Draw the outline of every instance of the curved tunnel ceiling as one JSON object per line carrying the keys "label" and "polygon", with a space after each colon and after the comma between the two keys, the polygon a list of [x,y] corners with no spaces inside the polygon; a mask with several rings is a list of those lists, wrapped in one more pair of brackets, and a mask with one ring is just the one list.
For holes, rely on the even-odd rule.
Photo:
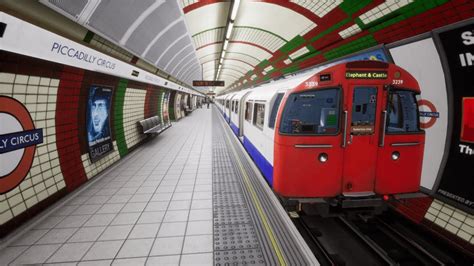
{"label": "curved tunnel ceiling", "polygon": [[40,0],[45,4],[109,39],[168,73],[189,84],[194,80],[212,80],[216,78],[225,81],[227,87],[215,89],[218,93],[228,89],[238,89],[249,86],[320,63],[384,43],[388,43],[426,32],[432,29],[463,19],[462,10],[455,16],[439,15],[451,5],[462,5],[460,0],[363,0],[359,1],[251,0],[241,0],[219,73],[218,69],[230,15],[235,1],[211,0],[200,1],[194,0],[143,0],[139,1],[111,0]]}

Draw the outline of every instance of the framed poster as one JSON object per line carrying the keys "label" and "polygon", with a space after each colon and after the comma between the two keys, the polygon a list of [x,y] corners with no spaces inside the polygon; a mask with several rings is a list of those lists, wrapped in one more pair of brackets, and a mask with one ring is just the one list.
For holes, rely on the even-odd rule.
{"label": "framed poster", "polygon": [[474,56],[472,52],[474,47],[474,18],[466,21],[435,31],[435,36],[446,73],[449,73],[447,81],[450,93],[450,107],[449,148],[447,151],[447,155],[445,168],[437,190],[437,195],[445,198],[454,203],[454,205],[470,213],[474,213],[474,180],[472,173],[474,158],[474,144],[472,141],[474,138],[474,128],[472,100],[474,96],[473,83],[474,85]]}
{"label": "framed poster", "polygon": [[112,96],[112,88],[99,86],[90,86],[87,104],[87,113],[86,117],[88,146],[90,158],[92,162],[95,162],[113,150],[112,137],[111,139],[110,116],[110,112]]}

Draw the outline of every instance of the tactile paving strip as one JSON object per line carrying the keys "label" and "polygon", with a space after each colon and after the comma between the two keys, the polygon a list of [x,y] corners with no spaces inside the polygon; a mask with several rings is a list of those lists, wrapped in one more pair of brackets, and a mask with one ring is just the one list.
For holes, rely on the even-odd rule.
{"label": "tactile paving strip", "polygon": [[248,208],[248,204],[245,200],[239,178],[234,168],[228,147],[226,145],[222,130],[219,124],[218,118],[214,113],[213,120],[213,206],[214,228],[214,255],[215,265],[267,265],[258,236]]}
{"label": "tactile paving strip", "polygon": [[215,266],[245,265],[266,265],[261,249],[235,249],[237,250],[221,251],[215,251],[214,254]]}
{"label": "tactile paving strip", "polygon": [[214,233],[220,241],[216,243],[216,250],[223,250],[246,249],[253,249],[258,248],[258,241],[255,230],[251,224],[229,224],[231,225],[217,226],[216,225]]}

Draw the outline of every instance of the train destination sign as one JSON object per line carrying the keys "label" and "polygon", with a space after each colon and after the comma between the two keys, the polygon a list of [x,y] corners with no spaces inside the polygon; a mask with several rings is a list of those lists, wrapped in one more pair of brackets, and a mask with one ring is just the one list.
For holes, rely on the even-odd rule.
{"label": "train destination sign", "polygon": [[221,87],[225,86],[225,82],[220,80],[194,80],[193,82],[193,86],[199,87],[202,86],[206,86],[204,87],[211,86],[217,86]]}
{"label": "train destination sign", "polygon": [[346,71],[345,77],[348,79],[386,79],[389,77],[388,76],[387,72],[383,71]]}

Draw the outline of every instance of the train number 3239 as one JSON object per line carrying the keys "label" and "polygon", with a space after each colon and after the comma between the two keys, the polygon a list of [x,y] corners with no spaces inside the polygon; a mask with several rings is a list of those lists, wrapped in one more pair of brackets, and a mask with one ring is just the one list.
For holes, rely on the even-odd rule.
{"label": "train number 3239", "polygon": [[399,79],[394,79],[392,82],[393,85],[401,85],[405,82],[403,80]]}

